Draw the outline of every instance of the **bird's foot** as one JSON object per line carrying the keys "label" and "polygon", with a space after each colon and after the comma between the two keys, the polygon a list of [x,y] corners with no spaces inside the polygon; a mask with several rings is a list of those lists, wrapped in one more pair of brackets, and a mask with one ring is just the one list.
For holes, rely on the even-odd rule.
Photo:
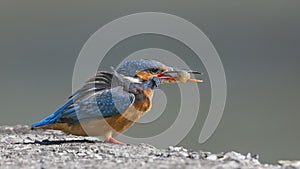
{"label": "bird's foot", "polygon": [[124,144],[124,143],[117,140],[111,137],[110,137],[104,142],[107,142],[115,144]]}

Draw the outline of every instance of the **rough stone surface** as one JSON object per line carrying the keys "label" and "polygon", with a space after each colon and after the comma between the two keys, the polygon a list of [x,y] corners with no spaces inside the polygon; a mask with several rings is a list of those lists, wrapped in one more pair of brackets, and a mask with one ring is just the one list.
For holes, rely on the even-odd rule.
{"label": "rough stone surface", "polygon": [[227,169],[238,168],[259,168],[263,169],[276,168],[282,168],[289,169],[300,168],[300,161],[279,161],[278,165],[261,164],[258,160],[258,156],[249,154],[245,155],[235,152],[230,152],[217,154],[213,154],[209,152],[196,151],[188,150],[182,147],[175,147],[171,146],[167,149],[158,149],[148,144],[130,145],[118,145],[107,143],[103,143],[96,138],[88,137],[80,137],[71,135],[67,135],[59,131],[30,130],[30,126],[0,126],[0,168],[54,168],[110,168],[127,168],[131,169],[136,168],[174,169],[181,168]]}

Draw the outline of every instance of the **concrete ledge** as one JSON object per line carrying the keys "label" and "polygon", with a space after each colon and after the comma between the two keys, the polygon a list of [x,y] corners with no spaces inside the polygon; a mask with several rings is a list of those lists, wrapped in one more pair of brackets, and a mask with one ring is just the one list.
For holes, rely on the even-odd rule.
{"label": "concrete ledge", "polygon": [[167,149],[158,149],[148,144],[130,145],[116,145],[108,143],[104,143],[92,137],[80,137],[71,135],[67,135],[59,131],[30,130],[29,126],[17,125],[19,126],[0,126],[0,168],[89,168],[106,168],[110,169],[115,168],[156,168],[173,168],[202,168],[206,169],[216,168],[221,169],[244,168],[259,168],[263,169],[272,168],[300,168],[300,162],[296,161],[282,161],[277,165],[262,164],[258,161],[258,157],[250,154],[245,155],[235,152],[230,152],[217,154],[213,154],[209,152],[195,151],[190,150],[180,147],[170,147]]}

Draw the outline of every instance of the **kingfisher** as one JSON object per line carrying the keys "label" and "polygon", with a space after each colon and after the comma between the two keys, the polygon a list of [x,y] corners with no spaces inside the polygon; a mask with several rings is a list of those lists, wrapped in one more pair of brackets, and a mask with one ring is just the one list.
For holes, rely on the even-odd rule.
{"label": "kingfisher", "polygon": [[203,82],[199,79],[192,79],[190,74],[202,74],[196,71],[181,69],[168,66],[158,61],[145,59],[128,60],[115,69],[112,66],[112,71],[98,71],[95,76],[91,78],[78,90],[69,97],[66,103],[52,114],[37,123],[32,124],[32,129],[45,129],[60,130],[68,134],[83,136],[100,136],[104,137],[106,142],[117,144],[123,144],[114,138],[117,134],[125,131],[131,127],[136,121],[140,119],[143,114],[151,109],[152,102],[153,90],[161,84],[195,82]]}

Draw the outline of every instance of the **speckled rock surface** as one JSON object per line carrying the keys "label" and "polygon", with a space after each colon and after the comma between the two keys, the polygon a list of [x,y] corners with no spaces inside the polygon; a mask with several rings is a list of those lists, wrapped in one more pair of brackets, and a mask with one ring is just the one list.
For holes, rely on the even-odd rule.
{"label": "speckled rock surface", "polygon": [[148,144],[130,145],[116,145],[108,143],[104,143],[93,137],[80,137],[71,135],[67,135],[61,132],[57,131],[30,130],[30,126],[23,126],[0,126],[0,168],[89,168],[130,168],[159,168],[163,169],[172,168],[200,168],[209,169],[213,168],[217,169],[246,168],[259,168],[263,169],[272,168],[283,168],[287,169],[300,168],[300,162],[296,161],[280,161],[278,165],[274,165],[262,164],[258,161],[257,157],[250,154],[244,155],[234,152],[230,152],[217,154],[213,154],[208,152],[193,151],[180,147],[170,147],[167,149],[158,149]]}

